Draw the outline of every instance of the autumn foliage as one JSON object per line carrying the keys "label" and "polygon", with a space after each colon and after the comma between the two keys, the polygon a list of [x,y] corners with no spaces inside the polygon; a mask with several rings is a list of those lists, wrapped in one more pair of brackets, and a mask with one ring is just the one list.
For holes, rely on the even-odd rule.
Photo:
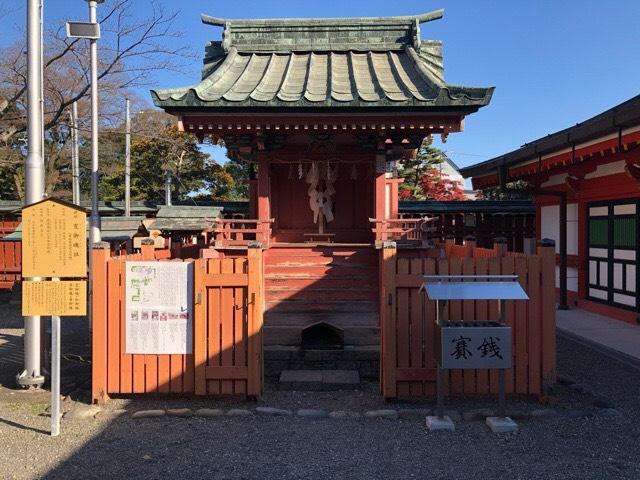
{"label": "autumn foliage", "polygon": [[438,168],[432,167],[428,167],[421,179],[420,185],[424,195],[427,200],[449,201],[461,200],[465,200],[465,196],[461,182],[450,179],[446,174],[441,174]]}

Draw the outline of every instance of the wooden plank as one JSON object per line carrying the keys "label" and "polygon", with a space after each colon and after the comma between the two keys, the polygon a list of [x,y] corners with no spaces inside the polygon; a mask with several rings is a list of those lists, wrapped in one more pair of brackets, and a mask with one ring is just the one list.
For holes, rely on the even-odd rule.
{"label": "wooden plank", "polygon": [[107,309],[108,295],[108,281],[107,266],[110,254],[108,249],[92,249],[92,258],[93,271],[92,280],[92,326],[91,330],[92,338],[92,402],[103,403],[108,400],[107,370],[108,328],[108,313]]}
{"label": "wooden plank", "polygon": [[[406,368],[410,366],[410,331],[409,289],[405,288],[397,288],[396,326],[397,338],[396,348],[397,354],[397,363],[396,368]],[[397,258],[397,274],[409,275],[409,259],[405,258]],[[410,396],[410,384],[398,381],[397,391],[398,396],[405,397]]]}
{"label": "wooden plank", "polygon": [[396,372],[398,382],[412,382],[412,386],[416,382],[436,382],[437,370],[436,368],[398,368]]}
{"label": "wooden plank", "polygon": [[[109,259],[107,266],[107,379],[108,393],[118,393],[122,392],[122,386],[126,387],[129,385],[122,385],[121,378],[122,371],[120,367],[121,353],[120,346],[121,336],[120,329],[121,325],[120,310],[120,280],[119,276],[120,268],[120,262]],[[131,391],[130,384],[128,391]]]}
{"label": "wooden plank", "polygon": [[421,287],[424,281],[422,278],[413,274],[406,274],[398,273],[396,277],[396,284],[397,288],[416,288],[416,289]]}
{"label": "wooden plank", "polygon": [[[181,363],[182,378],[181,393],[195,393],[195,370],[194,353],[183,355],[177,356],[176,361]],[[192,275],[195,275],[196,267],[196,263],[194,259],[186,259],[185,262],[192,263],[191,269]],[[202,345],[206,345],[206,340],[202,340]],[[195,305],[195,298],[192,299]],[[193,294],[195,297],[195,287]],[[206,298],[203,294],[201,298]],[[195,335],[193,342],[195,345]]]}
{"label": "wooden plank", "polygon": [[[114,258],[119,266],[121,283],[120,290],[120,346],[121,358],[120,362],[121,388],[121,393],[131,393],[136,392],[134,384],[135,379],[134,364],[134,360],[132,355],[126,353],[126,329],[125,278],[125,268],[126,264],[124,258]],[[138,362],[143,386],[139,386],[137,392],[142,393],[144,388],[144,358],[142,362]]]}
{"label": "wooden plank", "polygon": [[[477,393],[476,380],[476,371],[471,369],[463,370],[463,390],[465,394],[473,394]],[[475,312],[475,301],[471,300],[462,301],[462,319],[466,321],[474,320],[476,319]],[[462,273],[465,275],[473,275],[475,272],[475,267],[473,259],[468,257],[462,259]],[[478,352],[473,352],[471,353],[475,354]]]}
{"label": "wooden plank", "polygon": [[248,306],[247,317],[247,366],[248,370],[247,387],[247,395],[254,397],[261,395],[263,387],[263,342],[262,338],[264,305],[263,250],[251,247],[248,251],[246,268],[249,276],[249,281],[246,293]]}
{"label": "wooden plank", "polygon": [[555,383],[556,377],[556,332],[555,309],[556,300],[555,293],[555,249],[552,245],[548,247],[540,247],[540,254],[542,258],[542,288],[541,295],[542,303],[541,307],[542,319],[542,375],[543,383],[542,387],[543,393]]}
{"label": "wooden plank", "polygon": [[169,393],[171,390],[171,380],[172,380],[170,367],[171,363],[170,360],[172,355],[158,355],[158,369],[157,373],[158,383],[158,393]]}
{"label": "wooden plank", "polygon": [[[501,272],[501,258],[493,256],[495,257],[488,257],[488,267],[490,275],[499,275]],[[495,368],[489,371],[489,385],[490,393],[494,394],[498,394],[499,391],[498,386],[498,372]],[[495,301],[488,302],[488,314],[489,320],[493,320],[495,321],[499,319],[499,302]]]}
{"label": "wooden plank", "polygon": [[[208,262],[213,261],[206,259],[199,259],[194,262],[194,328],[193,339],[194,351],[193,355],[194,371],[194,390],[196,395],[206,395],[207,391],[206,370],[208,354],[207,333],[207,325],[209,321],[209,313],[207,300],[208,296],[206,285],[204,281]],[[172,378],[174,373],[172,369]]]}
{"label": "wooden plank", "polygon": [[[485,394],[489,393],[489,371],[486,369],[478,369],[476,372],[476,390],[478,394]],[[488,303],[496,303],[495,301],[489,302],[485,300],[477,300],[475,303],[475,318],[478,320],[489,320],[488,311]],[[478,257],[474,259],[475,263],[475,270],[477,275],[484,275],[488,274],[488,259],[485,257]]]}
{"label": "wooden plank", "polygon": [[[221,287],[221,366],[233,366],[234,342],[234,328],[233,324],[234,320],[234,311],[237,306],[233,294],[233,288],[229,287]],[[234,270],[234,259],[223,259],[221,262],[221,275],[233,274]],[[221,383],[221,394],[233,394],[233,381],[223,380]]]}
{"label": "wooden plank", "polygon": [[[208,341],[207,366],[221,366],[221,360],[221,293],[220,288],[207,288],[208,296],[207,303],[207,329]],[[221,260],[217,259],[211,259],[207,261],[207,273],[220,274]],[[211,395],[216,395],[221,393],[221,385],[219,381],[207,381],[207,392]]]}
{"label": "wooden plank", "polygon": [[538,395],[542,394],[541,387],[542,383],[541,374],[541,338],[542,334],[541,325],[541,313],[540,278],[541,274],[540,269],[540,257],[536,256],[531,256],[528,260],[528,270],[529,274],[528,287],[528,294],[530,298],[528,305],[528,321],[527,326],[528,348],[528,374],[529,382],[528,393]]}
{"label": "wooden plank", "polygon": [[[448,258],[443,259],[439,259],[437,263],[437,275],[450,275],[450,263]],[[451,370],[445,370],[444,377],[445,389],[444,387],[445,395],[451,395]],[[440,345],[439,344],[440,340],[436,332],[434,339],[434,343],[436,346],[436,360],[439,364],[441,361]],[[444,320],[450,319],[450,314],[449,312],[450,302],[444,310]],[[434,305],[434,319],[437,315],[437,309]]]}
{"label": "wooden plank", "polygon": [[[423,300],[424,294],[420,292],[418,288],[408,289],[409,293],[410,311],[410,364],[411,368],[424,368],[424,337]],[[418,258],[410,260],[410,273],[421,278],[423,274],[423,260]],[[410,392],[411,396],[424,396],[424,389],[423,382],[415,382],[411,383]]]}
{"label": "wooden plank", "polygon": [[238,379],[246,379],[248,375],[248,370],[247,366],[218,366],[214,367],[206,367],[205,372],[207,380],[221,380],[225,382],[232,382]]}
{"label": "wooden plank", "polygon": [[[515,340],[515,392],[519,394],[526,394],[528,391],[528,368],[527,345],[527,326],[528,320],[527,316],[528,308],[526,300],[515,302],[515,331],[513,332]],[[527,258],[523,256],[515,258],[515,272],[518,276],[518,280],[523,288],[528,292],[527,277]]]}
{"label": "wooden plank", "polygon": [[144,393],[154,393],[158,391],[158,357],[160,356],[154,354],[152,355],[147,354],[143,356],[144,360],[144,366],[145,370],[144,377]]}
{"label": "wooden plank", "polygon": [[[246,331],[247,287],[234,287],[233,293],[235,304],[233,324],[234,331],[233,335],[234,339],[234,349],[233,364],[237,367],[247,367]],[[247,389],[247,379],[235,380],[233,387],[234,394],[239,394],[246,395]],[[237,274],[243,272],[246,263],[245,259],[238,258],[234,262],[234,269]],[[248,274],[244,274],[248,278]]]}
{"label": "wooden plank", "polygon": [[[515,363],[516,359],[515,354],[515,336],[513,335],[516,322],[515,321],[515,301],[510,300],[505,302],[505,318],[506,324],[512,328],[512,368],[506,369],[505,375],[506,383],[506,391],[508,395],[514,393],[515,387]],[[501,258],[501,273],[506,275],[515,273],[514,257],[506,256]]]}
{"label": "wooden plank", "polygon": [[[436,346],[435,342],[436,332],[435,328],[436,308],[434,301],[427,301],[425,295],[421,293],[421,300],[424,304],[424,309],[425,313],[423,317],[424,347],[424,366],[433,369],[437,368],[436,357]],[[424,275],[436,275],[436,260],[428,258],[424,260]],[[435,384],[431,383],[424,384],[424,395],[431,397],[436,395]]]}
{"label": "wooden plank", "polygon": [[382,248],[381,273],[381,287],[380,291],[381,295],[382,335],[382,360],[381,364],[382,372],[381,376],[383,397],[387,399],[397,397],[396,364],[396,320],[395,316],[396,302],[396,288],[395,284],[397,251],[395,247]]}
{"label": "wooden plank", "polygon": [[248,275],[243,273],[229,273],[224,275],[208,274],[206,275],[205,282],[208,287],[237,287],[246,286],[248,283]]}
{"label": "wooden plank", "polygon": [[[450,370],[451,388],[451,394],[456,395],[462,394],[464,392],[463,383],[463,370],[456,369]],[[458,321],[462,319],[463,312],[462,311],[462,301],[457,300],[449,302],[450,306],[449,310],[451,314],[449,318],[453,321]],[[462,274],[462,258],[453,256],[449,258],[449,273],[452,275],[458,275]]]}

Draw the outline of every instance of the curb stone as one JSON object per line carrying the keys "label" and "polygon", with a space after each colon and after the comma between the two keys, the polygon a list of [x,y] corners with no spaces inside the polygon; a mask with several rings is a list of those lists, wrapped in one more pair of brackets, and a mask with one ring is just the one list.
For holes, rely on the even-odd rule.
{"label": "curb stone", "polygon": [[[444,417],[448,416],[453,422],[460,422],[462,419],[462,415],[456,410],[445,410],[444,413]],[[436,414],[435,412],[434,415]]]}
{"label": "curb stone", "polygon": [[111,419],[124,415],[128,413],[127,410],[123,409],[117,409],[115,410],[103,410],[97,413],[95,418],[99,419],[106,418]]}
{"label": "curb stone", "polygon": [[177,408],[173,409],[168,409],[166,413],[167,413],[168,416],[177,417],[189,417],[193,416],[193,411],[189,408]]}
{"label": "curb stone", "polygon": [[259,414],[267,416],[289,416],[293,413],[289,410],[270,407],[258,407],[254,410]]}
{"label": "curb stone", "polygon": [[327,412],[323,410],[315,409],[301,409],[297,410],[296,415],[300,417],[313,418],[323,418],[328,416]]}
{"label": "curb stone", "polygon": [[427,416],[432,415],[432,409],[399,409],[399,417],[402,419],[423,419]]}
{"label": "curb stone", "polygon": [[474,410],[469,410],[462,413],[462,419],[465,421],[484,421],[488,417],[492,417],[495,415],[493,410],[489,409],[472,409]]}
{"label": "curb stone", "polygon": [[597,412],[597,415],[607,417],[618,417],[622,416],[622,413],[618,410],[614,408],[603,408]]}
{"label": "curb stone", "polygon": [[244,409],[231,409],[225,414],[228,416],[244,417],[253,416],[252,412],[248,410]]}
{"label": "curb stone", "polygon": [[102,412],[102,408],[94,405],[78,405],[68,412],[64,413],[63,418],[70,420],[86,420],[93,419],[98,413]]}
{"label": "curb stone", "polygon": [[560,416],[559,412],[557,410],[553,409],[537,409],[530,412],[530,416],[535,418],[536,417],[540,418],[545,417],[556,417]]}
{"label": "curb stone", "polygon": [[333,419],[354,419],[361,418],[362,415],[358,412],[346,411],[331,411],[328,416]]}
{"label": "curb stone", "polygon": [[162,417],[166,414],[165,410],[141,410],[133,413],[131,418],[133,419],[148,418],[153,418]]}
{"label": "curb stone", "polygon": [[196,410],[194,414],[199,417],[216,417],[223,416],[224,412],[220,409],[201,408],[201,409]]}
{"label": "curb stone", "polygon": [[398,419],[399,415],[398,411],[389,409],[382,409],[380,410],[373,410],[365,412],[364,416],[368,418],[378,418],[394,420]]}

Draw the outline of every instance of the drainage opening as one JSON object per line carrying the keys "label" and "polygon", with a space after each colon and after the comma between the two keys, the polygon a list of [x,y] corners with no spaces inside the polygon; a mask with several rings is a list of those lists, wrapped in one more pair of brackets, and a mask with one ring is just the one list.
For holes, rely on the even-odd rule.
{"label": "drainage opening", "polygon": [[302,331],[301,347],[304,349],[342,349],[344,346],[344,334],[342,330],[324,322],[322,322],[306,328]]}

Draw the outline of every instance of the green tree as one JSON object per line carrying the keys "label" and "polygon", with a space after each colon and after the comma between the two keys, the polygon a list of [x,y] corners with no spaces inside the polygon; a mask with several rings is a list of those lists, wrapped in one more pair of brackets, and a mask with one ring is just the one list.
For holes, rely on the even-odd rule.
{"label": "green tree", "polygon": [[445,153],[441,150],[432,146],[425,140],[422,144],[415,159],[408,158],[400,162],[398,174],[404,181],[399,188],[401,198],[406,199],[424,200],[426,197],[423,188],[423,177],[436,166],[445,162],[447,158]]}

